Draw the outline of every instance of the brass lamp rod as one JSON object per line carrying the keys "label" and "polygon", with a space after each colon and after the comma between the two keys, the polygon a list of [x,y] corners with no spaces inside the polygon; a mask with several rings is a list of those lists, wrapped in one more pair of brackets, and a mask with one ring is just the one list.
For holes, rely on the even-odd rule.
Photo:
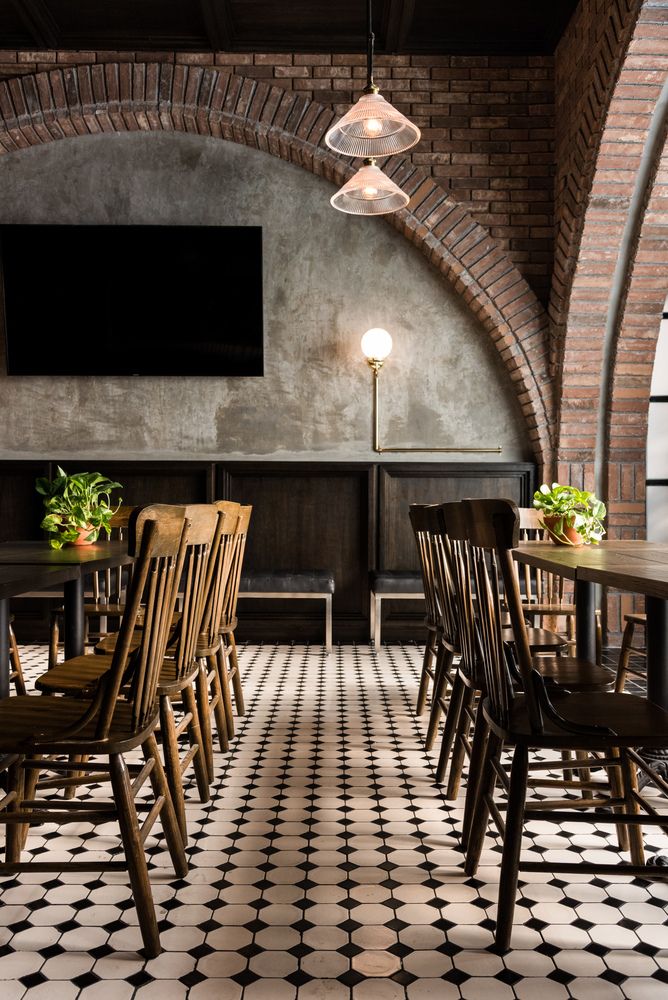
{"label": "brass lamp rod", "polygon": [[380,432],[379,421],[380,417],[379,394],[379,375],[384,361],[375,359],[367,359],[373,373],[373,425],[374,429],[373,444],[373,449],[377,454],[392,453],[437,453],[460,454],[475,454],[494,453],[499,454],[503,451],[501,446],[491,447],[384,447],[380,445]]}

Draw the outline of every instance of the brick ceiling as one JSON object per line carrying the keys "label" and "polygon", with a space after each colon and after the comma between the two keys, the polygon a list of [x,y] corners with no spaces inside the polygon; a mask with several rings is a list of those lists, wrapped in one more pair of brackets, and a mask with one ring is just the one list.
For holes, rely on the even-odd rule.
{"label": "brick ceiling", "polygon": [[[15,0],[0,0],[0,49],[83,49],[272,52],[353,52],[365,50],[365,0],[217,0]],[[374,26],[377,52],[428,54],[551,54],[578,2],[575,0],[434,0],[374,0]]]}

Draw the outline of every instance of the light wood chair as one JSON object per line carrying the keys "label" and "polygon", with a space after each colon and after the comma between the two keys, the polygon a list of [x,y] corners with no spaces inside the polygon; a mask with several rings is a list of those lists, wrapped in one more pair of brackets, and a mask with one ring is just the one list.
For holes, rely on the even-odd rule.
{"label": "light wood chair", "polygon": [[[227,691],[233,694],[236,711],[239,716],[245,715],[245,707],[235,634],[238,623],[237,612],[237,604],[244,556],[252,509],[251,505],[239,505],[237,520],[230,559],[230,567],[224,590],[219,623],[219,633],[222,639],[224,656],[226,663]],[[231,700],[225,705],[229,739],[234,736],[235,728]],[[218,501],[218,507],[223,510],[229,501]],[[224,696],[226,690],[221,673],[221,685]]]}
{"label": "light wood chair", "polygon": [[[7,827],[6,861],[0,865],[0,873],[123,870],[128,871],[146,955],[154,958],[161,950],[143,843],[158,816],[161,820],[175,872],[180,879],[188,872],[181,835],[155,737],[158,719],[157,685],[169,635],[169,628],[186,553],[188,524],[184,508],[155,505],[137,512],[129,530],[131,553],[138,557],[113,662],[90,698],[19,696],[0,701],[0,755],[5,755],[0,767],[7,772],[7,792],[0,801],[0,823]],[[125,854],[124,861],[64,861],[60,854],[54,861],[21,861],[21,852],[30,823],[105,823],[117,819]],[[38,773],[45,767],[59,775],[59,785],[111,782],[110,801],[68,801],[48,795],[35,798]],[[140,607],[144,608],[140,644],[133,652],[131,646]],[[137,795],[148,779],[152,785],[153,801],[137,802]],[[144,756],[144,764],[127,764],[126,755],[139,748]],[[86,758],[77,761],[51,759],[45,763],[44,756],[74,755]],[[137,813],[146,807],[147,814],[141,825]]]}
{"label": "light wood chair", "polygon": [[[473,821],[467,846],[466,873],[472,877],[476,872],[490,815],[503,839],[495,945],[503,953],[510,944],[519,871],[579,872],[589,874],[642,876],[649,879],[662,871],[644,864],[641,824],[668,825],[668,816],[658,816],[656,806],[639,795],[635,767],[641,768],[665,794],[668,786],[635,751],[638,746],[668,749],[668,713],[643,698],[612,692],[576,692],[549,686],[538,671],[529,646],[520,591],[511,553],[519,541],[519,513],[509,500],[464,501],[469,562],[477,597],[475,622],[467,626],[477,639],[486,692],[481,708],[488,729]],[[521,861],[522,834],[525,822],[538,819],[567,824],[587,823],[624,825],[627,829],[632,863],[620,868],[618,852],[610,846],[610,863],[597,864],[575,855],[572,862]],[[591,797],[564,797],[557,801],[525,801],[531,773],[534,786],[579,788],[583,786],[554,777],[539,778],[539,772],[560,765],[529,757],[534,751],[579,752],[586,755],[569,765],[575,769],[605,766],[615,779],[606,795],[603,783],[587,782]],[[513,682],[504,650],[501,622],[501,593],[506,600],[515,636],[520,687]],[[501,761],[502,748],[513,751],[510,775]],[[506,802],[493,796],[497,781],[507,796]]]}
{"label": "light wood chair", "polygon": [[[172,617],[166,655],[160,671],[157,690],[160,708],[160,733],[167,777],[183,840],[187,843],[187,834],[183,777],[190,765],[194,767],[200,801],[208,801],[212,770],[209,766],[211,740],[206,697],[201,698],[198,662],[195,653],[200,634],[207,596],[209,564],[211,554],[219,539],[219,512],[212,504],[186,505],[184,509],[190,525],[184,571],[177,594],[182,609]],[[76,696],[91,695],[113,663],[113,651],[105,654],[88,654],[59,664],[38,678],[35,685],[42,693]],[[131,639],[131,650],[139,647],[143,627],[137,627]],[[108,648],[114,649],[122,633],[109,634],[104,641]],[[188,734],[189,748],[182,757],[178,741],[184,734]],[[174,714],[175,704],[182,712],[178,721]],[[203,727],[199,709],[200,705],[206,713]]]}

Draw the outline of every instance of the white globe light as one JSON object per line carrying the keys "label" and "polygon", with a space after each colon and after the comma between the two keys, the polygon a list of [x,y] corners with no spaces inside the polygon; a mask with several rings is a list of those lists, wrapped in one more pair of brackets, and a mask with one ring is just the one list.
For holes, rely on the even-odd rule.
{"label": "white globe light", "polygon": [[392,349],[392,337],[385,329],[379,328],[371,328],[365,332],[361,340],[361,345],[362,351],[366,358],[370,360],[383,361],[388,357]]}

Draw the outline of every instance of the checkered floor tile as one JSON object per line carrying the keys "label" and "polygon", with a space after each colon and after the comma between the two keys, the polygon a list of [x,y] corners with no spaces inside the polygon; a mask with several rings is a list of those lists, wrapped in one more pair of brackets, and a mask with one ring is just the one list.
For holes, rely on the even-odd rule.
{"label": "checkered floor tile", "polygon": [[[668,995],[668,883],[571,875],[559,879],[543,873],[522,876],[512,951],[502,958],[490,950],[498,881],[499,843],[488,838],[477,879],[464,877],[457,835],[463,802],[449,802],[434,781],[436,757],[422,750],[427,717],[416,719],[413,709],[422,652],[417,646],[340,647],[331,654],[302,646],[246,646],[241,655],[248,711],[228,756],[218,755],[212,802],[202,806],[189,786],[190,872],[184,880],[173,879],[161,840],[149,837],[152,882],[165,952],[149,962],[140,956],[136,917],[124,875],[26,875],[0,882],[0,999],[113,1000],[206,1000],[568,1000],[664,1000]],[[33,856],[69,857],[86,849],[104,857],[118,850],[114,828],[70,826],[54,836],[47,827],[34,830],[27,846]],[[569,829],[544,822],[531,825],[531,847],[557,862],[567,854],[596,855],[609,837],[592,824]],[[44,647],[23,647],[27,676],[44,669]],[[649,836],[650,849],[668,849],[668,837]]]}

